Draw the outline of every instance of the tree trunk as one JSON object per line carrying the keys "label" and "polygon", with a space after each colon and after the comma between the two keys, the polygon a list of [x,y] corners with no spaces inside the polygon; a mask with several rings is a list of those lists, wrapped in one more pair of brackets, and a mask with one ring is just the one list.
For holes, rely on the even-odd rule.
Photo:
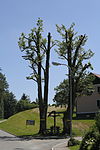
{"label": "tree trunk", "polygon": [[[38,94],[39,98],[39,100],[40,104],[39,102],[40,117],[40,129],[39,133],[44,134],[45,130],[46,130],[47,118],[47,114],[48,100],[48,91],[49,77],[49,67],[50,53],[50,41],[51,37],[49,32],[48,34],[48,47],[46,53],[46,63],[44,75],[44,99],[42,99],[42,91],[41,87],[42,89],[41,85],[41,81],[40,83],[41,79],[41,77],[39,80],[40,86],[38,91],[39,95]],[[41,75],[40,70],[42,69],[39,69],[38,72],[40,73],[40,77]]]}
{"label": "tree trunk", "polygon": [[40,119],[40,128],[39,133],[41,133],[42,135],[44,128],[44,122],[43,121],[44,117],[43,112],[43,105],[42,92],[41,78],[42,77],[39,77],[38,82],[38,93],[39,105]]}
{"label": "tree trunk", "polygon": [[39,85],[38,83],[38,93],[39,105],[40,119],[40,128],[39,132],[40,134],[44,134],[44,132],[46,129],[46,113],[47,115],[44,103],[44,100],[42,98],[42,88],[41,81]]}
{"label": "tree trunk", "polygon": [[[72,79],[72,51],[71,47],[72,37],[70,37],[69,41],[70,43],[68,47],[67,48],[67,54],[68,64],[69,78],[69,97],[67,111],[65,111],[63,119],[63,133],[65,134],[69,134],[67,135],[72,134],[71,131],[72,133],[72,116],[73,102],[74,100],[72,94],[73,96],[73,89],[72,82],[73,84]],[[67,42],[67,38],[68,34],[67,36],[67,30],[66,33],[66,44]]]}
{"label": "tree trunk", "polygon": [[[70,134],[71,128],[70,130],[71,125],[70,122],[71,124],[70,119],[70,103],[69,101],[67,109],[64,113],[63,122],[63,134],[67,134],[70,135]],[[72,86],[73,84],[72,89],[72,117],[73,115],[75,103],[75,93],[73,81],[72,82]]]}
{"label": "tree trunk", "polygon": [[40,107],[40,128],[39,133],[43,135],[46,129],[46,119],[45,114],[46,114],[44,109],[43,104],[41,109]]}
{"label": "tree trunk", "polygon": [[42,86],[41,71],[42,68],[41,67],[42,63],[41,65],[42,62],[41,62],[40,47],[40,36],[38,32],[37,33],[37,47],[38,51],[37,49],[38,64],[38,81],[37,79],[38,83],[37,81],[38,89],[38,95],[39,105],[40,119],[40,126],[39,133],[42,134],[44,133],[45,127],[45,123],[44,112],[43,105],[42,90]]}
{"label": "tree trunk", "polygon": [[[67,109],[64,113],[63,120],[63,134],[71,135],[70,134],[71,128],[70,130],[71,126],[71,124],[70,120],[71,122],[70,117],[70,105],[68,105]],[[74,105],[72,105],[72,115],[74,110]]]}
{"label": "tree trunk", "polygon": [[46,120],[47,114],[48,100],[48,92],[49,78],[49,67],[50,53],[50,44],[51,36],[49,32],[48,35],[48,45],[46,53],[46,65],[44,75],[44,109],[45,123],[45,130],[46,128],[46,122],[47,118]]}

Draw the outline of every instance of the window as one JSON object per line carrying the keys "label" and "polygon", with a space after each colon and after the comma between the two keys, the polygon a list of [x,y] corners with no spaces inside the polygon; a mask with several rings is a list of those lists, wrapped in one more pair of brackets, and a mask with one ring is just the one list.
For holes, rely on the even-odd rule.
{"label": "window", "polygon": [[97,89],[99,94],[100,92],[100,87],[96,87],[99,89]]}
{"label": "window", "polygon": [[100,108],[100,100],[97,100],[97,107]]}

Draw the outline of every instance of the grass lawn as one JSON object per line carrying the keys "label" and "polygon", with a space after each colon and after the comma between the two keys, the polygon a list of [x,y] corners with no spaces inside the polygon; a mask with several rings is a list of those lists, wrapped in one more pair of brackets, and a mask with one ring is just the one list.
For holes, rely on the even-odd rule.
{"label": "grass lawn", "polygon": [[[9,118],[7,121],[0,124],[0,129],[1,129],[8,132],[18,136],[27,135],[31,135],[36,134],[38,133],[39,125],[39,114],[37,109],[33,109],[33,110],[24,111],[17,114]],[[26,126],[26,120],[35,120],[35,125]]]}
{"label": "grass lawn", "polygon": [[73,135],[76,136],[83,136],[85,133],[94,123],[95,122],[94,119],[89,119],[91,120],[73,120],[73,126],[72,124],[73,128]]}
{"label": "grass lawn", "polygon": [[[8,120],[2,123],[0,123],[0,129],[18,136],[29,135],[36,135],[38,133],[39,129],[39,113],[38,108],[30,110],[29,110],[18,113],[9,118]],[[76,136],[83,136],[84,132],[92,125],[93,125],[94,121],[95,120],[73,120],[73,135]],[[61,116],[57,117],[57,123],[56,125],[61,127],[62,130],[63,126],[62,121],[63,115],[59,115]],[[47,128],[50,128],[50,126],[53,126],[53,117],[48,117],[47,120]],[[62,111],[65,109],[61,108],[63,109],[60,108],[50,107],[48,111],[49,112],[53,111],[52,110],[58,111]],[[35,120],[35,125],[30,125],[26,126],[26,120]]]}
{"label": "grass lawn", "polygon": [[71,150],[78,150],[79,149],[79,145],[75,146],[72,146],[68,148]]}

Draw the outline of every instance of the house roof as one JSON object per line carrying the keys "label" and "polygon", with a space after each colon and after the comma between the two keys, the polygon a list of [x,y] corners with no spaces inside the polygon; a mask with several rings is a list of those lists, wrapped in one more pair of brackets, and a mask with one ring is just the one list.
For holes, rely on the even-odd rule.
{"label": "house roof", "polygon": [[100,78],[100,74],[93,73],[96,77]]}

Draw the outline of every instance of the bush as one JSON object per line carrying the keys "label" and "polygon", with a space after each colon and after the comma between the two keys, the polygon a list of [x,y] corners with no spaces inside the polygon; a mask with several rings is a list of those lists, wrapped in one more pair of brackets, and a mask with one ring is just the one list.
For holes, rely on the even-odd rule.
{"label": "bush", "polygon": [[68,142],[68,147],[71,146],[79,145],[80,143],[81,142],[73,138],[70,138]]}
{"label": "bush", "polygon": [[99,134],[100,132],[100,113],[98,113],[95,118],[95,123],[97,130],[98,128]]}
{"label": "bush", "polygon": [[80,148],[79,150],[100,150],[100,114],[99,112],[96,116],[95,120],[95,124],[85,135],[81,143]]}
{"label": "bush", "polygon": [[91,147],[91,150],[100,150],[100,133],[95,140]]}

